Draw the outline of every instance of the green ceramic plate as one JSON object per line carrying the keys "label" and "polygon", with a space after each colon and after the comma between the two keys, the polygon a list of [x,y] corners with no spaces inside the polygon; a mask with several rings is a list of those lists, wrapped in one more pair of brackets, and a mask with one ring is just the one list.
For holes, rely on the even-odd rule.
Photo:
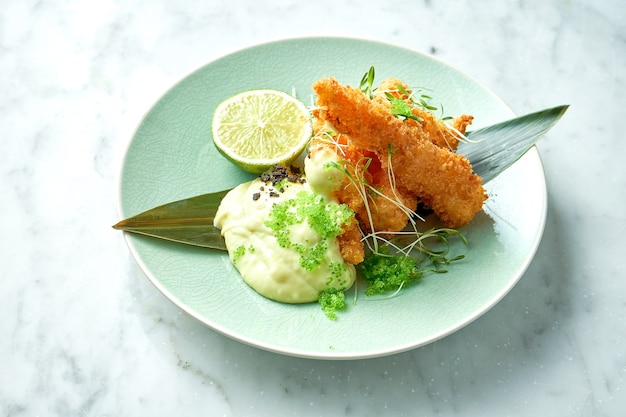
{"label": "green ceramic plate", "polygon": [[[285,305],[265,299],[246,286],[224,252],[206,250],[133,235],[126,236],[131,252],[147,276],[161,292],[183,310],[211,328],[241,342],[279,353],[310,358],[343,359],[375,357],[411,349],[439,339],[465,326],[495,305],[520,279],[535,253],[543,231],[546,213],[546,192],[544,174],[538,152],[533,149],[512,167],[488,185],[489,199],[484,209],[464,231],[470,242],[467,247],[460,243],[454,245],[452,250],[466,255],[465,260],[452,265],[448,274],[431,275],[394,298],[375,301],[362,295],[335,321],[328,320],[317,305]],[[311,84],[320,77],[334,76],[341,82],[356,86],[370,66],[375,66],[377,81],[392,76],[405,80],[412,86],[428,88],[435,103],[443,103],[447,114],[469,113],[475,116],[475,129],[512,117],[513,113],[495,94],[471,77],[430,56],[396,46],[369,41],[340,38],[300,38],[259,45],[225,56],[195,71],[174,86],[158,101],[141,122],[128,148],[121,176],[121,216],[125,218],[164,203],[204,193],[230,188],[250,178],[225,160],[214,148],[211,137],[212,110],[223,100],[246,89],[274,88],[295,94],[308,105],[312,102]]]}

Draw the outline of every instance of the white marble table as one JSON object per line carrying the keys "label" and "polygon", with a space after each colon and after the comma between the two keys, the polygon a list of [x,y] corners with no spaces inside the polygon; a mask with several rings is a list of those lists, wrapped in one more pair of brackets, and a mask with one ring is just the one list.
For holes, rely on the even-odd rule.
{"label": "white marble table", "polygon": [[[5,1],[0,12],[0,183],[2,215],[0,222],[0,416],[385,416],[539,416],[618,416],[626,410],[626,217],[622,206],[626,198],[626,150],[622,125],[626,115],[626,9],[619,0],[551,1],[418,2],[258,1],[39,1]],[[244,345],[214,332],[180,311],[148,282],[132,258],[120,234],[109,229],[117,219],[118,176],[126,146],[141,117],[165,90],[200,65],[234,50],[265,41],[308,35],[364,37],[431,53],[481,80],[519,113],[564,103],[573,105],[566,116],[539,146],[547,177],[549,203],[546,230],[536,258],[517,286],[494,308],[467,327],[439,341],[405,353],[375,359],[351,361],[321,361],[283,356]]]}

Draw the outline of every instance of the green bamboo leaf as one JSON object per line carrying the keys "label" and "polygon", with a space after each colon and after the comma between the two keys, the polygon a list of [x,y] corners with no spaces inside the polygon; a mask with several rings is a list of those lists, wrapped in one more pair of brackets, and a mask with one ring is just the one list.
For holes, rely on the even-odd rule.
{"label": "green bamboo leaf", "polygon": [[[150,236],[176,242],[197,246],[222,250],[227,250],[220,230],[213,226],[213,221],[221,200],[231,190],[225,190],[220,192],[205,194],[165,204],[121,221],[112,227],[115,229]],[[564,105],[526,115],[470,132],[465,135],[470,143],[462,144],[467,151],[460,150],[470,161],[476,174],[482,177],[484,184],[493,179],[525,154],[561,117],[569,106]]]}
{"label": "green bamboo leaf", "polygon": [[541,137],[556,124],[568,108],[568,105],[562,105],[505,121],[491,126],[466,133],[466,137],[470,142],[458,150],[467,157],[472,165],[474,172],[482,178],[484,183],[489,182],[509,167],[534,146]]}
{"label": "green bamboo leaf", "polygon": [[191,245],[222,250],[226,250],[225,242],[219,229],[213,225],[214,218],[220,203],[229,190],[206,194],[173,202],[159,206],[119,222],[112,227],[116,229]]}

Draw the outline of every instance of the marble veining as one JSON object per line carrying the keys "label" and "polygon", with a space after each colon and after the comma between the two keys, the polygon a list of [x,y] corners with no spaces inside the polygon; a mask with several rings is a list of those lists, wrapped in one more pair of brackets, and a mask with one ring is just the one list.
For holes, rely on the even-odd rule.
{"label": "marble veining", "polygon": [[[626,410],[626,295],[624,254],[626,179],[621,123],[626,113],[626,10],[619,0],[487,1],[481,3],[418,1],[405,4],[378,2],[214,1],[27,1],[5,3],[0,12],[0,124],[3,134],[0,156],[1,225],[0,255],[0,416],[121,416],[156,415],[257,416],[477,416],[619,416]],[[517,114],[567,102],[572,106],[564,118],[539,146],[546,172],[549,206],[545,233],[536,257],[517,286],[489,312],[465,328],[435,343],[405,353],[374,359],[350,361],[319,361],[278,355],[239,343],[208,329],[175,307],[147,280],[130,255],[121,235],[109,228],[117,219],[118,178],[128,140],[146,111],[175,82],[203,64],[236,49],[276,39],[320,35],[359,37],[388,42],[434,55],[465,71],[495,91]]]}

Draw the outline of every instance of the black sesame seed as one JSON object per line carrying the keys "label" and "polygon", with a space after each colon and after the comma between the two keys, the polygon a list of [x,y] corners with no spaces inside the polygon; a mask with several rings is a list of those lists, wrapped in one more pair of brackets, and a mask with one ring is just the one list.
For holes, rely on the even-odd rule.
{"label": "black sesame seed", "polygon": [[301,175],[301,170],[297,167],[293,166],[289,167],[281,165],[276,165],[259,176],[260,180],[268,184],[270,183],[275,186],[284,180],[294,183],[305,183]]}

